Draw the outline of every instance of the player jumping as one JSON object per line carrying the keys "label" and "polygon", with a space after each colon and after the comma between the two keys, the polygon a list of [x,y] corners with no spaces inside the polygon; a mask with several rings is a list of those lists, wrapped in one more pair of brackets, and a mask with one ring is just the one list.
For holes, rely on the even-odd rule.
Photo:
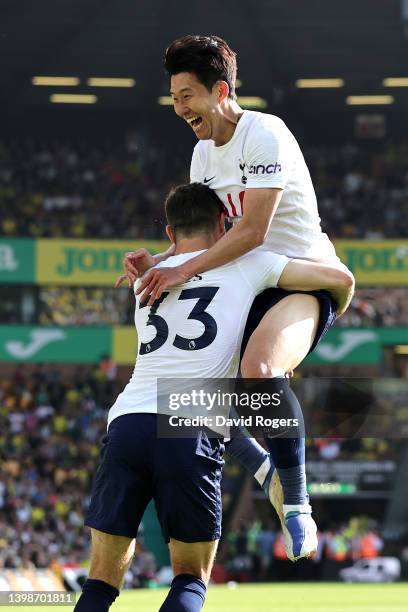
{"label": "player jumping", "polygon": [[[148,308],[136,297],[135,321],[138,337],[138,357],[131,380],[109,411],[107,435],[104,440],[85,524],[91,527],[92,545],[90,570],[74,612],[106,612],[117,597],[135,550],[135,540],[141,519],[150,500],[154,499],[163,534],[169,546],[174,578],[161,612],[196,612],[202,608],[221,530],[221,481],[224,445],[222,438],[207,436],[205,429],[188,438],[166,438],[158,436],[157,378],[235,378],[238,371],[241,342],[247,317],[255,296],[270,287],[309,289],[326,288],[342,306],[348,301],[347,275],[333,266],[289,259],[285,256],[257,249],[232,262],[202,274],[163,294],[160,301]],[[214,191],[201,184],[181,186],[171,193],[166,202],[167,232],[175,247],[174,255],[167,259],[166,266],[177,267],[206,252],[224,238],[225,217],[222,204]],[[235,308],[225,308],[232,295]]]}
{"label": "player jumping", "polygon": [[[186,36],[173,42],[165,53],[165,66],[171,81],[171,93],[176,114],[189,125],[199,140],[194,150],[191,165],[191,180],[209,185],[220,197],[234,226],[224,237],[207,251],[175,267],[156,269],[146,276],[138,290],[150,305],[169,287],[182,283],[198,274],[226,264],[256,248],[279,253],[288,257],[330,263],[344,271],[351,293],[354,286],[354,278],[340,262],[328,237],[322,232],[313,185],[299,145],[282,120],[270,114],[242,110],[237,103],[235,94],[236,56],[225,41],[215,36]],[[285,373],[296,368],[316,345],[338,316],[345,312],[325,292],[303,293],[270,288],[257,297],[251,309],[243,342],[244,353],[241,364],[241,375],[246,378],[267,378],[278,387],[284,385],[287,411],[296,414],[300,409],[298,401],[287,380],[282,382]],[[284,504],[280,513],[288,555],[292,559],[308,556],[314,547],[314,538],[307,535],[315,530],[306,488],[304,439],[266,438],[266,442],[283,488]],[[254,472],[257,451],[240,441],[237,455],[245,456],[248,467]],[[136,257],[129,256],[126,263],[128,276],[133,280],[139,271]],[[162,261],[173,251],[169,251],[153,261]],[[235,304],[233,293],[228,302]],[[246,459],[253,453],[255,459]]]}

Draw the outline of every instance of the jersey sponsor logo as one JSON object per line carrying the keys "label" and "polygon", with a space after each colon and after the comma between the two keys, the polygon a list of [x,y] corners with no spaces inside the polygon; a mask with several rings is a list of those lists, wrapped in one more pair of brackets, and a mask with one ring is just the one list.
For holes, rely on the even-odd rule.
{"label": "jersey sponsor logo", "polygon": [[213,176],[213,177],[206,179],[208,178],[204,177],[204,184],[206,184],[210,182],[215,179],[216,175]]}
{"label": "jersey sponsor logo", "polygon": [[261,164],[259,165],[251,165],[249,168],[249,173],[252,174],[273,174],[280,173],[282,170],[281,164],[279,164],[276,162],[270,164],[266,166]]}

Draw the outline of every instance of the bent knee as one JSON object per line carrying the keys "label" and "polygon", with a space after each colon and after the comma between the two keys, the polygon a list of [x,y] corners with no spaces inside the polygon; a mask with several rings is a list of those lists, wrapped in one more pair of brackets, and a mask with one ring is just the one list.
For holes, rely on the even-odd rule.
{"label": "bent knee", "polygon": [[336,286],[339,287],[346,288],[351,289],[349,288],[354,288],[355,284],[355,280],[354,276],[351,271],[344,267],[337,269],[335,269],[335,274]]}
{"label": "bent knee", "polygon": [[245,378],[271,378],[282,375],[284,373],[283,369],[278,367],[269,360],[260,358],[254,354],[244,354],[241,363],[241,375]]}
{"label": "bent knee", "polygon": [[206,584],[208,584],[210,578],[211,572],[212,567],[203,566],[195,564],[186,563],[182,562],[183,563],[173,563],[173,572],[174,576],[182,574],[186,574],[191,575],[202,580]]}
{"label": "bent knee", "polygon": [[179,562],[173,563],[173,571],[174,575],[183,574],[189,574],[201,578],[202,573],[206,571],[206,568],[198,563],[193,563],[186,561],[188,562]]}

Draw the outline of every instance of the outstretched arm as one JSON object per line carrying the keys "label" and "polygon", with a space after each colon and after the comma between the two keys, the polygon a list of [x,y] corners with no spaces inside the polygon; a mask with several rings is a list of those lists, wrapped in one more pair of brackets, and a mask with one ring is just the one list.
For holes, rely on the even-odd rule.
{"label": "outstretched arm", "polygon": [[337,317],[341,316],[347,309],[354,294],[355,282],[353,274],[344,266],[340,265],[338,267],[328,264],[312,262],[306,260],[294,259],[289,262],[284,269],[281,275],[278,283],[279,287],[289,290],[302,290],[306,291],[324,289],[330,292],[337,303]]}

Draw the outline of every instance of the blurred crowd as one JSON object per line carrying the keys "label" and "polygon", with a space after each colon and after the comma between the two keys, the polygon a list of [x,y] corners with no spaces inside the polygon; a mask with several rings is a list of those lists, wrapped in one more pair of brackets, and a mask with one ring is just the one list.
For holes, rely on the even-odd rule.
{"label": "blurred crowd", "polygon": [[316,191],[323,230],[331,236],[335,237],[376,239],[381,238],[399,238],[408,236],[408,143],[381,145],[380,149],[371,149],[366,146],[352,143],[339,147],[320,147],[306,148],[304,152],[311,174]]}
{"label": "blurred crowd", "polygon": [[0,565],[15,567],[32,563],[36,566],[47,566],[54,560],[63,563],[84,562],[88,553],[88,536],[83,527],[83,515],[88,499],[90,485],[98,455],[99,441],[106,424],[106,408],[118,391],[113,380],[106,375],[102,368],[79,369],[69,382],[64,380],[58,369],[39,367],[33,375],[26,376],[18,369],[10,379],[0,382]]}
{"label": "blurred crowd", "polygon": [[[134,325],[134,298],[127,288],[97,287],[43,286],[10,286],[2,285],[0,289],[0,323],[55,325]],[[335,325],[342,327],[375,327],[408,326],[408,289],[396,287],[382,288],[358,288],[348,311]]]}
{"label": "blurred crowd", "polygon": [[408,325],[408,288],[387,287],[389,288],[371,288],[357,289],[354,297],[348,310],[344,315],[335,325],[345,327],[375,327],[404,326]]}
{"label": "blurred crowd", "polygon": [[[283,534],[272,520],[266,523],[256,520],[249,523],[242,522],[238,529],[229,533],[228,537],[224,579],[242,582],[249,581],[258,581],[283,579],[289,576]],[[318,577],[318,567],[324,559],[340,563],[347,561],[351,562],[361,559],[371,559],[380,555],[384,545],[376,523],[372,518],[363,517],[353,517],[341,524],[331,524],[318,533],[319,546],[317,551],[312,557],[315,567],[311,567],[314,577]],[[304,564],[300,571],[305,572]],[[218,567],[219,572],[223,571]]]}
{"label": "blurred crowd", "polygon": [[[308,461],[319,460],[327,462],[339,460],[368,461],[397,460],[403,441],[384,438],[362,438],[358,439],[320,438],[316,438],[307,440],[307,453]],[[406,412],[402,417],[406,419]]]}
{"label": "blurred crowd", "polygon": [[[188,180],[188,162],[175,152],[173,140],[154,143],[136,133],[132,133],[117,141],[89,142],[16,140],[0,143],[0,233],[9,236],[96,238],[164,238],[163,209],[164,196],[170,186]],[[331,237],[364,238],[403,237],[408,235],[408,144],[382,146],[378,151],[366,144],[348,144],[341,147],[305,147],[304,152],[317,193],[323,228]]]}
{"label": "blurred crowd", "polygon": [[172,183],[179,182],[182,174],[177,156],[165,154],[161,148],[145,144],[139,135],[129,134],[122,142],[108,141],[96,144],[87,142],[36,142],[32,140],[6,142],[0,142],[0,233],[6,236],[93,238],[135,238],[153,239],[163,236],[163,197]]}
{"label": "blurred crowd", "polygon": [[[60,565],[86,565],[89,553],[89,533],[83,526],[83,519],[89,500],[90,488],[99,454],[100,442],[105,432],[107,411],[122,388],[114,364],[105,356],[99,365],[78,368],[69,375],[52,366],[38,366],[30,375],[18,368],[8,379],[0,381],[0,567],[41,567],[56,563]],[[242,468],[235,463],[227,463],[224,474],[223,491],[224,519],[227,524],[244,479]],[[142,553],[135,562],[133,586],[155,578],[154,562],[149,551],[141,548]],[[273,537],[260,528],[246,540],[259,542],[260,550],[277,545]],[[362,445],[359,452],[358,459],[383,459],[388,456],[383,452],[377,456],[372,446],[368,452]],[[231,545],[239,556],[243,544],[232,536]],[[359,441],[354,441],[354,449],[357,453]],[[321,445],[316,441],[317,452],[321,452]],[[336,457],[342,458],[341,445]]]}

